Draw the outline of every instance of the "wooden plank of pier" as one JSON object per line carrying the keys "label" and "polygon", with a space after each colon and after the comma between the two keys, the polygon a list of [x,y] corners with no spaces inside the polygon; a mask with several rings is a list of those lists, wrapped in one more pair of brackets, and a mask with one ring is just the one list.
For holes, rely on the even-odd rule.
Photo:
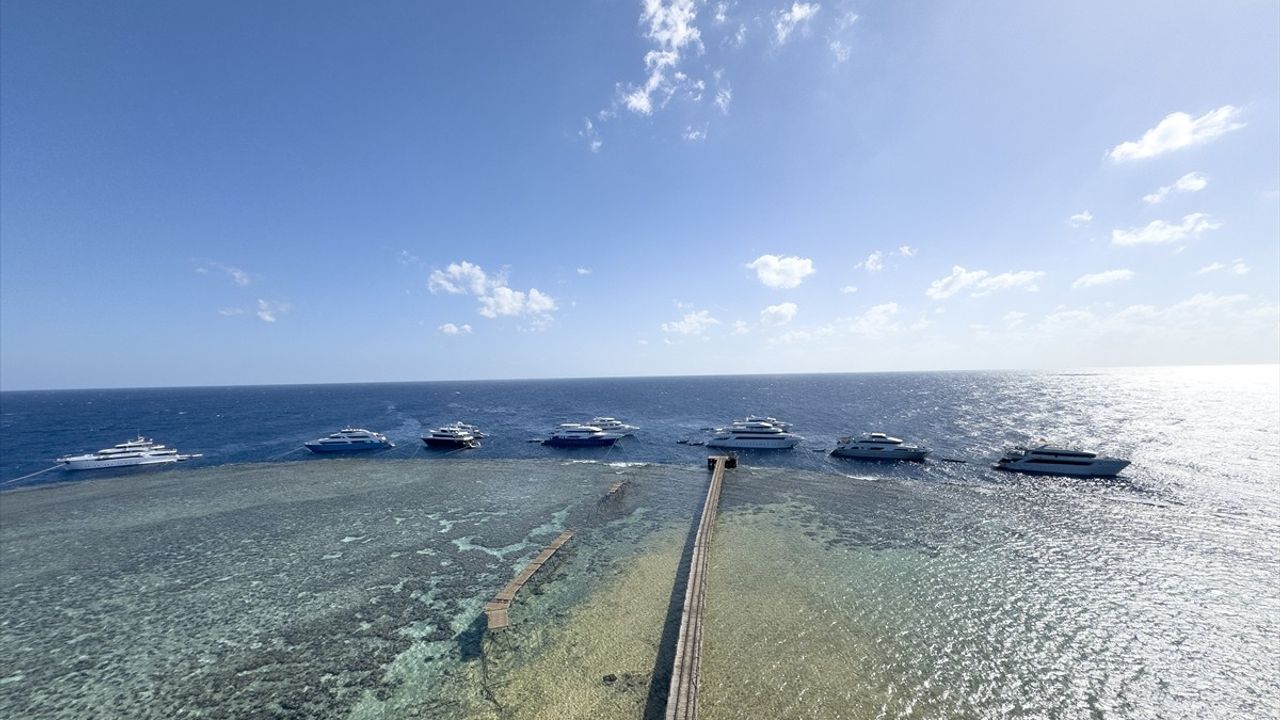
{"label": "wooden plank of pier", "polygon": [[509,625],[509,608],[519,591],[551,558],[573,535],[573,531],[564,531],[549,544],[498,593],[485,606],[488,628],[493,631],[506,629]]}
{"label": "wooden plank of pier", "polygon": [[666,720],[693,720],[697,714],[697,699],[706,586],[705,580],[711,534],[717,512],[726,464],[729,459],[725,456],[712,456],[713,472],[694,542],[669,692],[666,709]]}
{"label": "wooden plank of pier", "polygon": [[607,492],[606,499],[611,499],[618,495],[624,488],[626,484],[626,481],[618,481],[611,484]]}

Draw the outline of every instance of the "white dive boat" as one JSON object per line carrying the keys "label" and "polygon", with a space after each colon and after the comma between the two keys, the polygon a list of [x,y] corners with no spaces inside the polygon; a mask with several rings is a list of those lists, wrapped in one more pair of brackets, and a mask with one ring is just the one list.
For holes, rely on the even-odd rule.
{"label": "white dive boat", "polygon": [[92,453],[58,458],[56,462],[61,463],[66,469],[80,470],[174,463],[202,457],[202,454],[181,454],[175,449],[154,442],[150,439],[140,436],[135,439]]}
{"label": "white dive boat", "polygon": [[474,448],[479,447],[479,443],[472,431],[459,423],[438,428],[422,436],[422,440],[428,447],[453,449]]}
{"label": "white dive boat", "polygon": [[831,452],[832,456],[846,458],[876,460],[909,461],[923,461],[931,451],[923,447],[906,443],[902,440],[879,432],[872,432],[856,437],[843,437],[839,439],[836,448]]}
{"label": "white dive boat", "polygon": [[1096,453],[1071,450],[1043,444],[1032,447],[1017,446],[1008,449],[993,467],[1000,470],[1037,474],[1094,477],[1113,477],[1130,464],[1128,460],[1100,456]]}
{"label": "white dive boat", "polygon": [[759,420],[736,420],[730,427],[717,429],[714,435],[705,445],[710,448],[749,449],[792,449],[803,439],[799,436],[789,432],[781,425]]}
{"label": "white dive boat", "polygon": [[635,431],[639,430],[639,427],[625,423],[613,417],[595,417],[585,425],[596,427],[608,434],[616,435],[620,438],[629,435],[633,435]]}
{"label": "white dive boat", "polygon": [[599,447],[613,445],[618,439],[618,435],[606,433],[598,427],[576,423],[562,423],[550,437],[542,441],[542,445],[557,447]]}
{"label": "white dive boat", "polygon": [[383,434],[364,429],[354,428],[345,428],[340,431],[318,439],[305,443],[305,447],[316,453],[331,453],[364,451],[384,449],[394,447],[393,443]]}

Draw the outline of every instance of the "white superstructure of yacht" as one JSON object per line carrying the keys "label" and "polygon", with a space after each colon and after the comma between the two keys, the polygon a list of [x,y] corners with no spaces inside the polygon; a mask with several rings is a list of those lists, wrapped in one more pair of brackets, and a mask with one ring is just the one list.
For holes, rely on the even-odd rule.
{"label": "white superstructure of yacht", "polygon": [[352,452],[384,449],[394,447],[393,443],[383,434],[360,428],[345,428],[340,431],[318,439],[305,443],[305,447],[316,453]]}
{"label": "white superstructure of yacht", "polygon": [[747,449],[792,449],[803,439],[799,436],[789,432],[780,425],[765,421],[753,420],[736,420],[730,427],[717,429],[714,435],[705,445],[710,448]]}
{"label": "white superstructure of yacht", "polygon": [[620,437],[631,435],[641,428],[626,423],[613,417],[602,417],[594,418],[585,425],[597,427],[604,432],[610,434]]}
{"label": "white superstructure of yacht", "polygon": [[1037,474],[1091,477],[1113,477],[1130,464],[1129,460],[1100,456],[1094,452],[1078,451],[1043,444],[1032,447],[1017,446],[1006,450],[994,467],[1000,470]]}
{"label": "white superstructure of yacht", "polygon": [[839,439],[836,448],[831,452],[831,456],[859,459],[905,461],[923,461],[930,451],[923,447],[906,443],[902,440],[880,432],[872,432],[856,437],[843,437]]}
{"label": "white superstructure of yacht", "polygon": [[92,453],[59,458],[57,462],[62,464],[66,469],[79,470],[161,464],[179,462],[201,457],[201,454],[181,454],[176,450],[154,442],[150,439],[140,436],[135,439]]}
{"label": "white superstructure of yacht", "polygon": [[744,418],[732,421],[736,424],[740,423],[761,422],[768,423],[785,431],[790,431],[792,427],[791,423],[785,422],[773,417],[768,416],[748,415]]}

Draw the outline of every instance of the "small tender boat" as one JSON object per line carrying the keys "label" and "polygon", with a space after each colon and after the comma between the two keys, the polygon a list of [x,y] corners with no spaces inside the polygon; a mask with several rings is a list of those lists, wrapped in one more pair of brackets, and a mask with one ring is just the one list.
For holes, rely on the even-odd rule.
{"label": "small tender boat", "polygon": [[790,449],[795,447],[803,438],[783,428],[791,427],[785,423],[745,419],[734,421],[730,427],[717,429],[714,436],[705,443],[707,447],[738,449]]}
{"label": "small tender boat", "polygon": [[1004,454],[993,467],[1000,470],[1035,474],[1092,477],[1113,477],[1130,464],[1129,460],[1100,456],[1094,452],[1077,451],[1044,444],[1032,447],[1018,446],[1007,449]]}
{"label": "small tender boat", "polygon": [[393,443],[383,434],[360,428],[346,428],[325,437],[305,443],[306,447],[314,453],[331,453],[354,452],[378,450],[394,447]]}
{"label": "small tender boat", "polygon": [[600,447],[613,445],[618,439],[617,435],[606,433],[598,427],[576,423],[565,423],[558,426],[557,430],[549,437],[542,441],[543,445],[555,447]]}
{"label": "small tender boat", "polygon": [[830,454],[835,457],[870,460],[905,461],[923,461],[931,451],[921,446],[907,444],[902,440],[880,432],[872,432],[856,437],[844,437],[839,439],[836,447]]}
{"label": "small tender boat", "polygon": [[59,458],[55,460],[69,470],[85,470],[174,463],[202,457],[202,454],[181,454],[176,450],[154,442],[150,439],[140,436],[135,439],[96,452]]}
{"label": "small tender boat", "polygon": [[427,446],[434,448],[452,449],[475,448],[480,446],[474,434],[460,423],[444,426],[423,435],[422,439]]}

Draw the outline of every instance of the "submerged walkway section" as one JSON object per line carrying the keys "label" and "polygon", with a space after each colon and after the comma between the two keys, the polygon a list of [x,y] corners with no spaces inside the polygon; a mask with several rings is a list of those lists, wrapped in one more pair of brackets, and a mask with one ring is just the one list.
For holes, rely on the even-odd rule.
{"label": "submerged walkway section", "polygon": [[718,508],[725,469],[730,459],[726,456],[713,456],[708,459],[713,472],[694,542],[675,656],[666,708],[666,720],[692,720],[696,718],[703,617],[706,588],[705,582],[710,540]]}
{"label": "submerged walkway section", "polygon": [[488,629],[492,631],[505,630],[509,625],[508,610],[518,592],[538,570],[542,568],[561,547],[573,537],[573,531],[565,531],[541,551],[537,557],[503,588],[485,607]]}

